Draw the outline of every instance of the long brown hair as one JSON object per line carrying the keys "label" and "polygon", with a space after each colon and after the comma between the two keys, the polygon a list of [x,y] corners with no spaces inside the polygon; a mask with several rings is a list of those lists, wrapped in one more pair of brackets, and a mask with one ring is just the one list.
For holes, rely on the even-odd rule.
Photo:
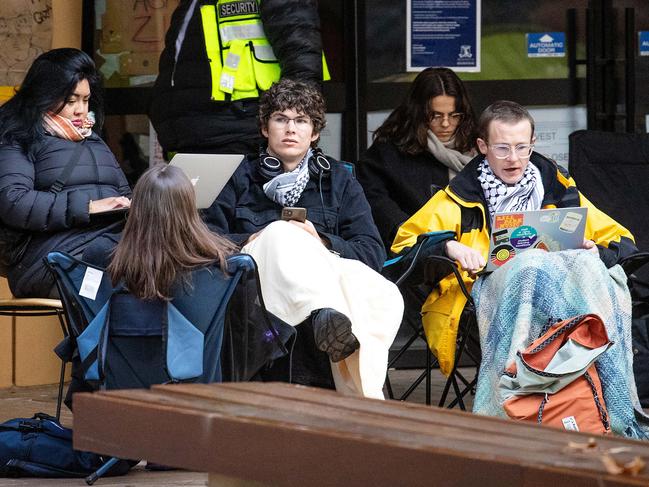
{"label": "long brown hair", "polygon": [[455,144],[455,149],[463,153],[468,152],[476,147],[475,116],[463,83],[451,69],[435,67],[423,70],[414,80],[404,101],[391,113],[385,121],[375,132],[373,136],[377,141],[394,143],[401,151],[411,155],[419,154],[427,149],[427,133],[432,115],[431,110],[431,100],[437,96],[447,95],[455,98],[455,111],[464,115],[454,134]]}
{"label": "long brown hair", "polygon": [[131,207],[121,240],[116,248],[108,270],[114,284],[122,281],[131,293],[142,299],[170,299],[171,287],[178,277],[187,278],[187,272],[195,268],[217,262],[222,269],[226,271],[226,257],[237,250],[235,244],[226,239],[211,232],[200,218],[196,206],[193,186],[181,169],[165,164],[158,164],[146,171],[140,178],[134,189]]}

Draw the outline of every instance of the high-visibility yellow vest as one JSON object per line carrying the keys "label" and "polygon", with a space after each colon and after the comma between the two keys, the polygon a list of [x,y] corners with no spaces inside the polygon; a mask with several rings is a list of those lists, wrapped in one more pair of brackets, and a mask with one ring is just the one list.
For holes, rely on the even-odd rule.
{"label": "high-visibility yellow vest", "polygon": [[[281,70],[277,59],[265,35],[259,12],[259,0],[218,0],[216,4],[200,6],[202,24],[207,54],[210,66],[212,84],[211,91],[212,100],[219,101],[257,98],[260,90],[267,90],[272,84],[280,79]],[[323,67],[324,79],[330,79],[323,55]]]}

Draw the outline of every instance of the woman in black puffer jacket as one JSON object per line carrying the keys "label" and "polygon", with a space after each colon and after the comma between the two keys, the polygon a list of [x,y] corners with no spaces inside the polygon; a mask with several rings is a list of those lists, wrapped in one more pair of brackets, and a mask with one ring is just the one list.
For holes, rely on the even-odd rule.
{"label": "woman in black puffer jacket", "polygon": [[22,85],[13,98],[0,108],[0,218],[4,226],[25,231],[31,236],[24,252],[11,264],[7,275],[12,293],[18,297],[41,297],[56,296],[53,280],[44,266],[43,259],[50,251],[57,250],[79,255],[91,240],[102,233],[120,231],[122,216],[98,215],[107,211],[130,206],[130,188],[112,152],[92,129],[95,122],[88,110],[93,110],[101,123],[100,77],[91,58],[78,49],[64,48],[50,51],[39,56],[31,66]]}

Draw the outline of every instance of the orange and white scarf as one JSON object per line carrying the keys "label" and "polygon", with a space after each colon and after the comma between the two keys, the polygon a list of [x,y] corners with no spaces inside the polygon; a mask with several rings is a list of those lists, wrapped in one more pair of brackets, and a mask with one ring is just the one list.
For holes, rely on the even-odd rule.
{"label": "orange and white scarf", "polygon": [[43,117],[44,130],[51,135],[72,141],[80,141],[89,136],[92,132],[92,127],[94,124],[94,117],[89,116],[85,121],[82,128],[75,127],[71,120],[64,117],[53,112],[46,112]]}

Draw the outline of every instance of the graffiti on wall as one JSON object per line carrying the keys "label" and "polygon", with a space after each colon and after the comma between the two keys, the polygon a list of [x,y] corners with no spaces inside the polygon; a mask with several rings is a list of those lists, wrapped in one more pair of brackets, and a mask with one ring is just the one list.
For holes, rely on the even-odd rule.
{"label": "graffiti on wall", "polygon": [[51,48],[52,24],[51,20],[52,0],[1,0],[0,5],[0,85],[17,85],[21,83],[26,71],[37,56]]}
{"label": "graffiti on wall", "polygon": [[159,54],[164,46],[164,39],[173,12],[178,5],[179,0],[100,0],[95,6],[101,20],[99,26],[99,55],[103,60],[100,67],[109,85],[114,82],[122,83],[129,78],[131,83],[137,79],[145,81],[147,76],[154,76],[157,72]]}

